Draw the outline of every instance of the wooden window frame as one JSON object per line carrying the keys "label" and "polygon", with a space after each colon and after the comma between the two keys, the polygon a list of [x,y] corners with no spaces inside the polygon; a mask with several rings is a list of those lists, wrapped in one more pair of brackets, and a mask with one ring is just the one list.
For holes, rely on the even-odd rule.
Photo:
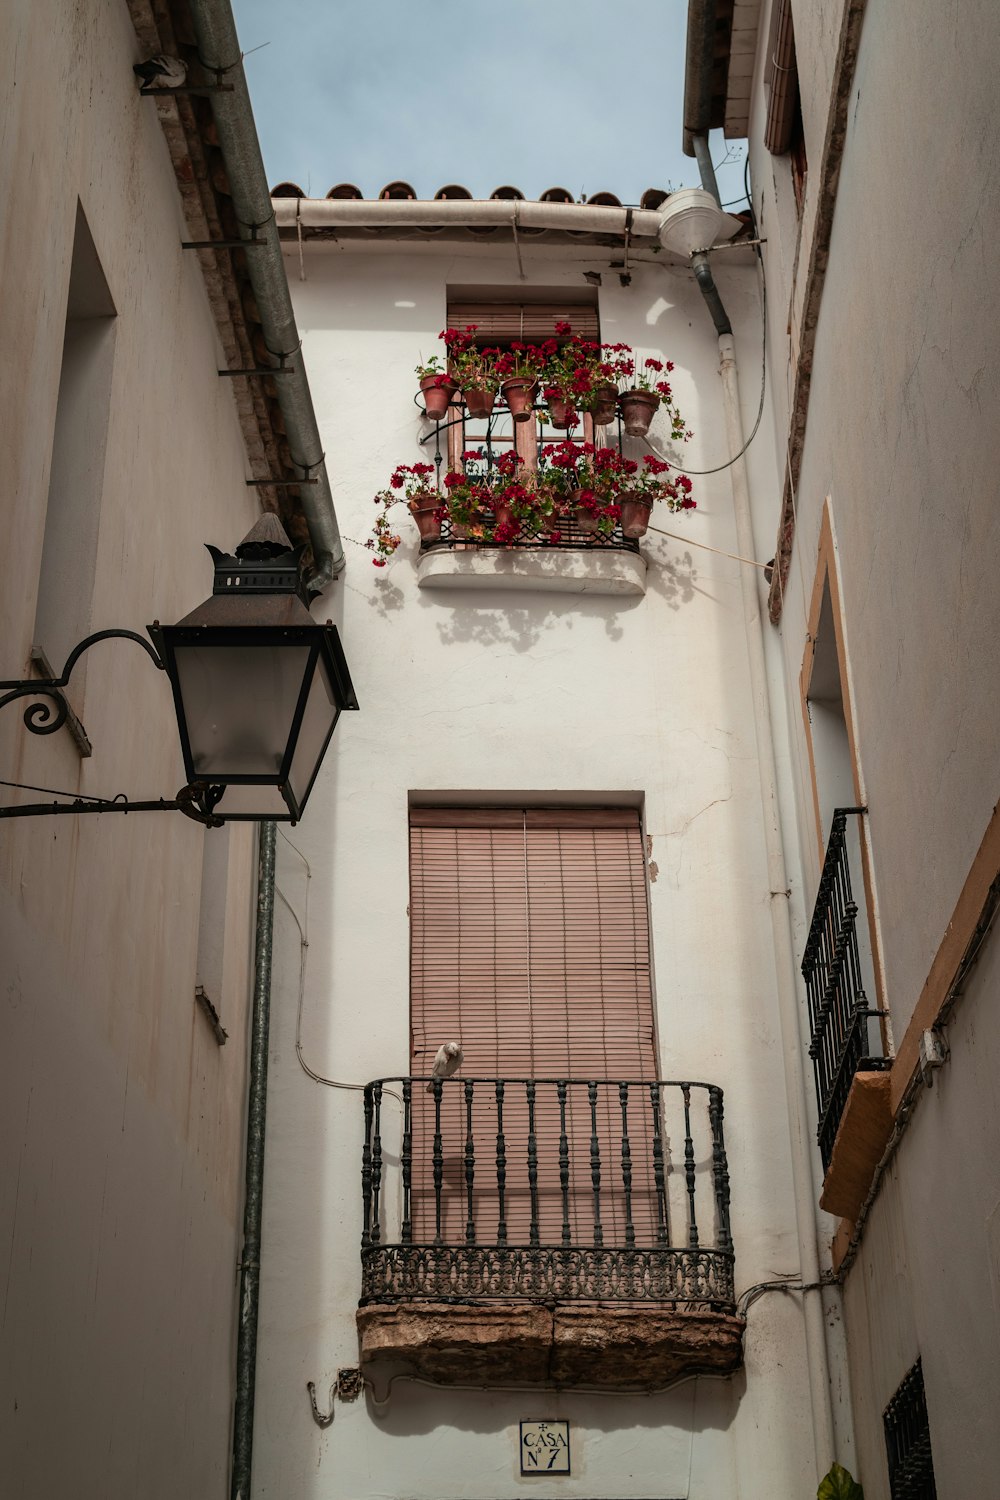
{"label": "wooden window frame", "polygon": [[[498,298],[492,299],[448,300],[447,327],[461,328],[477,323],[477,345],[504,348],[514,341],[539,342],[554,336],[553,324],[561,319],[568,321],[575,330],[599,343],[600,339],[599,309],[596,304],[550,302],[528,303]],[[510,441],[527,471],[537,470],[540,444],[538,419],[533,416],[531,420],[512,424],[512,437],[499,440],[505,448]],[[461,453],[479,440],[466,437],[464,423],[455,420],[448,428],[448,466],[450,470],[461,470]],[[583,413],[582,432],[570,440],[594,443],[595,427],[591,413]],[[571,436],[554,429],[551,441],[559,441]]]}

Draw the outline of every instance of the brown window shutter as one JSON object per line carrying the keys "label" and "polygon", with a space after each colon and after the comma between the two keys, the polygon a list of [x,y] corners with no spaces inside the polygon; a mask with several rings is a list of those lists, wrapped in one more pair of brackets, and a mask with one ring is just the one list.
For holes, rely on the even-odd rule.
{"label": "brown window shutter", "polygon": [[768,105],[764,136],[765,146],[774,154],[784,154],[790,149],[793,127],[799,107],[799,89],[792,15],[790,0],[778,0],[774,8],[769,39],[769,48],[764,77],[765,87],[768,93]]}
{"label": "brown window shutter", "polygon": [[542,342],[555,336],[553,327],[557,321],[566,321],[571,325],[572,331],[594,341],[599,341],[598,308],[591,304],[530,303],[504,302],[471,302],[450,302],[448,306],[448,327],[463,328],[473,323],[478,327],[477,342],[481,344],[507,343],[513,341]]}
{"label": "brown window shutter", "polygon": [[[442,1042],[458,1039],[464,1050],[463,1076],[517,1079],[654,1080],[657,1076],[652,1007],[644,850],[638,812],[624,809],[414,808],[411,813],[411,977],[412,1071],[426,1075]],[[525,1243],[530,1213],[524,1170],[528,1116],[523,1086],[508,1085],[503,1117],[509,1158],[509,1243]],[[591,1215],[590,1118],[585,1088],[570,1095],[568,1125],[574,1224],[585,1234]],[[646,1090],[632,1090],[631,1136],[636,1186],[632,1210],[638,1233],[652,1235],[654,1208],[648,1197],[650,1138]],[[444,1101],[445,1175],[445,1239],[458,1234],[461,1215],[461,1096],[450,1088]],[[415,1120],[414,1187],[415,1228],[418,1238],[429,1235],[433,1203],[429,1151],[434,1104],[418,1089]],[[617,1090],[601,1089],[598,1126],[608,1182],[618,1168],[620,1120]],[[558,1151],[559,1121],[554,1089],[539,1089],[536,1130],[540,1160],[553,1163]],[[496,1132],[496,1111],[480,1084],[476,1096],[476,1137],[488,1146]],[[552,1171],[541,1176],[545,1187],[541,1209],[543,1231],[554,1232],[560,1208]],[[605,1224],[613,1232],[621,1212],[608,1193]]]}

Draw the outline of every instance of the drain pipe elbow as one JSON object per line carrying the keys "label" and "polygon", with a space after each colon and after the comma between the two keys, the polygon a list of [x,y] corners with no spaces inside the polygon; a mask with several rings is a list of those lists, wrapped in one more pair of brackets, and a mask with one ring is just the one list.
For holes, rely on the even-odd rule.
{"label": "drain pipe elbow", "polygon": [[692,269],[713,320],[717,334],[721,337],[732,335],[732,326],[715,283],[708,255],[705,251],[694,253],[691,259]]}
{"label": "drain pipe elbow", "polygon": [[337,558],[332,551],[325,550],[316,552],[314,548],[314,565],[306,580],[308,589],[311,594],[318,595],[343,571],[346,565],[346,557],[341,549]]}

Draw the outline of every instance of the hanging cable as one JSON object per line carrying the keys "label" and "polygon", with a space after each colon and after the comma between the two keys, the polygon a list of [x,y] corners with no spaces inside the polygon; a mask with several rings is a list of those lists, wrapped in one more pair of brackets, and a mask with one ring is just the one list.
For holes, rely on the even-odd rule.
{"label": "hanging cable", "polygon": [[[367,1085],[331,1079],[314,1071],[305,1060],[302,1046],[301,1035],[305,988],[306,958],[309,945],[308,926],[309,883],[312,879],[311,866],[302,852],[279,828],[277,833],[301,860],[306,871],[306,891],[302,922],[279,886],[275,885],[275,892],[291,916],[299,933],[300,945],[299,977],[295,1037],[295,1049],[297,1058],[302,1069],[312,1080],[324,1086],[342,1090],[363,1092]],[[382,1094],[391,1096],[402,1105],[402,1097],[394,1090],[384,1086]]]}

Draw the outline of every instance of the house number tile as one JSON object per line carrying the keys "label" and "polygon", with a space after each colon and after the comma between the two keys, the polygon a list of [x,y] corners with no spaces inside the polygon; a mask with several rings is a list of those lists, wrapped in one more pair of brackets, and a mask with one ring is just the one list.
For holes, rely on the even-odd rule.
{"label": "house number tile", "polygon": [[540,1473],[555,1474],[570,1474],[569,1421],[521,1421],[520,1426],[521,1475],[531,1475]]}

